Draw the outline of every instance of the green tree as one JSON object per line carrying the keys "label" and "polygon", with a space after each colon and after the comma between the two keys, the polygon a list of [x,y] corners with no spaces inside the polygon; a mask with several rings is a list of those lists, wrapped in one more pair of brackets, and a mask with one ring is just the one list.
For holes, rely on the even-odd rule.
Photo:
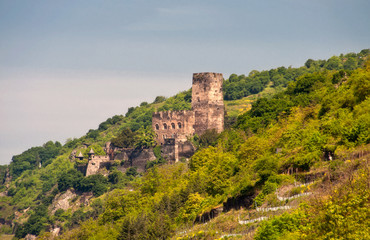
{"label": "green tree", "polygon": [[70,169],[69,171],[65,172],[62,173],[57,182],[58,184],[58,190],[61,192],[65,191],[70,188],[77,185],[81,180],[82,182],[83,177],[82,173],[74,169]]}
{"label": "green tree", "polygon": [[352,57],[350,57],[344,62],[343,67],[346,70],[353,70],[357,68],[358,67],[358,63],[356,58]]}
{"label": "green tree", "polygon": [[338,70],[342,67],[342,63],[339,57],[335,56],[334,56],[330,58],[329,58],[324,67],[330,70]]}
{"label": "green tree", "polygon": [[134,147],[135,141],[135,135],[137,135],[128,128],[124,128],[121,132],[117,137],[112,139],[111,142],[115,147],[128,148]]}
{"label": "green tree", "polygon": [[140,128],[135,136],[135,147],[138,148],[149,148],[155,146],[155,133],[150,126],[146,128]]}
{"label": "green tree", "polygon": [[95,140],[99,135],[99,130],[96,130],[90,129],[86,135],[88,139],[89,138],[90,138]]}
{"label": "green tree", "polygon": [[199,141],[200,146],[205,147],[210,146],[214,146],[216,143],[217,139],[219,135],[215,129],[208,129],[200,136]]}
{"label": "green tree", "polygon": [[165,101],[166,99],[166,97],[162,96],[157,96],[153,102],[155,104],[156,103],[160,103]]}

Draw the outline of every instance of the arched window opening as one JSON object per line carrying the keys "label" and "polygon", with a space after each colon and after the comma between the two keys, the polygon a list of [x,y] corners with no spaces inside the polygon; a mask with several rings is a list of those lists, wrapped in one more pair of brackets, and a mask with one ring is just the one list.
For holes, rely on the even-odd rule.
{"label": "arched window opening", "polygon": [[175,129],[175,125],[176,124],[172,123],[171,124],[172,129]]}
{"label": "arched window opening", "polygon": [[178,128],[181,128],[182,126],[180,122],[178,122]]}
{"label": "arched window opening", "polygon": [[167,124],[165,122],[163,125],[163,129],[167,129]]}
{"label": "arched window opening", "polygon": [[159,125],[157,123],[155,126],[156,130],[159,130]]}

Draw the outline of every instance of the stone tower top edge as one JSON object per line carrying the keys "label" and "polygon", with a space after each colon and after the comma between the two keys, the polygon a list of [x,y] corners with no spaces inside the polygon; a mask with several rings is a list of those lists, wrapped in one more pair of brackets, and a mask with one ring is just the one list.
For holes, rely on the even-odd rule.
{"label": "stone tower top edge", "polygon": [[193,73],[193,75],[204,74],[211,74],[222,75],[222,73],[212,72],[199,72],[197,73]]}
{"label": "stone tower top edge", "polygon": [[219,77],[223,78],[223,77],[222,73],[208,72],[202,72],[198,73],[193,73],[193,80],[198,78],[201,77],[206,77],[219,78]]}
{"label": "stone tower top edge", "polygon": [[193,73],[193,78],[192,80],[193,86],[199,84],[207,84],[213,83],[222,84],[223,82],[223,77],[222,73],[208,72],[202,72],[200,73]]}

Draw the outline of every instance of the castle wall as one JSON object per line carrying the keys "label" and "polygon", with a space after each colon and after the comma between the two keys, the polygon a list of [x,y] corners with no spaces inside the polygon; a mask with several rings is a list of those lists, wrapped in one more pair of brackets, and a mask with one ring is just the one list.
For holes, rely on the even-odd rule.
{"label": "castle wall", "polygon": [[168,161],[178,161],[178,151],[176,143],[174,138],[170,139],[166,139],[165,143],[162,145],[161,152],[162,157]]}
{"label": "castle wall", "polygon": [[107,162],[109,161],[109,157],[107,156],[92,156],[92,157],[88,162],[88,163],[85,176],[87,176],[92,175],[97,173],[99,169],[102,162]]}
{"label": "castle wall", "polygon": [[178,148],[178,159],[181,160],[183,158],[187,159],[191,157],[195,152],[195,148],[193,144],[189,141],[184,141],[186,142],[180,142],[177,144]]}
{"label": "castle wall", "polygon": [[165,143],[165,139],[170,138],[174,138],[180,141],[186,141],[188,135],[193,135],[194,131],[193,124],[194,126],[194,115],[193,111],[183,110],[185,111],[175,111],[159,112],[153,113],[152,120],[152,127],[156,134],[156,139],[158,144],[162,145]]}
{"label": "castle wall", "polygon": [[188,111],[177,111],[157,112],[153,113],[152,120],[152,127],[156,134],[156,143],[162,145],[162,156],[169,160],[177,161],[181,158],[188,158],[194,154],[195,148],[187,139],[195,134],[201,135],[207,130],[215,129],[219,133],[224,130],[224,111],[223,92],[222,88],[223,84],[223,78],[222,74],[205,72],[205,73],[193,73],[192,94],[192,110]]}
{"label": "castle wall", "polygon": [[156,158],[154,154],[153,149],[127,149],[123,151],[127,154],[125,155],[128,156],[128,160],[125,160],[125,162],[123,166],[125,168],[136,167],[138,172],[144,172],[146,168],[147,163],[150,161],[156,160]]}

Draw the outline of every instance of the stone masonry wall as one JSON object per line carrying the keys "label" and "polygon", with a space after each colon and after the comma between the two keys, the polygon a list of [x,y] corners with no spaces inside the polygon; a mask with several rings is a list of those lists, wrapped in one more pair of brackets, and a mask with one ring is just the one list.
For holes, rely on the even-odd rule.
{"label": "stone masonry wall", "polygon": [[187,140],[186,136],[193,135],[194,131],[193,124],[194,126],[194,115],[193,111],[183,110],[185,111],[175,111],[159,112],[153,113],[152,122],[152,127],[156,133],[156,137],[157,143],[162,145],[165,143],[165,139],[170,138],[174,138],[180,141],[185,141]]}
{"label": "stone masonry wall", "polygon": [[214,73],[207,72],[203,73],[193,73],[192,92],[192,110],[188,111],[178,111],[156,112],[152,114],[152,127],[156,134],[156,143],[162,145],[162,156],[169,160],[177,161],[181,158],[188,158],[194,153],[195,149],[194,147],[187,139],[195,134],[201,135],[207,130],[215,129],[219,133],[223,131],[224,127],[224,111],[223,92],[222,88],[223,82],[223,76],[219,73]]}
{"label": "stone masonry wall", "polygon": [[87,176],[92,175],[97,173],[100,167],[100,164],[103,162],[107,162],[109,161],[109,157],[107,156],[92,156],[92,157],[88,162],[88,163],[85,176]]}
{"label": "stone masonry wall", "polygon": [[208,129],[216,129],[217,132],[222,132],[224,128],[224,111],[223,92],[222,88],[223,82],[223,78],[222,74],[218,73],[205,73],[193,73],[192,98],[192,109],[194,112],[195,117],[195,121],[194,130],[196,134],[201,135]]}
{"label": "stone masonry wall", "polygon": [[165,143],[165,139],[170,138],[176,139],[176,142],[184,142],[187,140],[187,136],[191,136],[195,134],[201,135],[208,129],[216,129],[217,132],[222,132],[224,128],[224,113],[223,92],[222,88],[223,82],[223,78],[222,74],[205,72],[205,73],[193,73],[192,94],[192,111],[177,111],[157,112],[153,113],[152,120],[152,127],[156,134],[156,139],[157,143],[162,145]]}

